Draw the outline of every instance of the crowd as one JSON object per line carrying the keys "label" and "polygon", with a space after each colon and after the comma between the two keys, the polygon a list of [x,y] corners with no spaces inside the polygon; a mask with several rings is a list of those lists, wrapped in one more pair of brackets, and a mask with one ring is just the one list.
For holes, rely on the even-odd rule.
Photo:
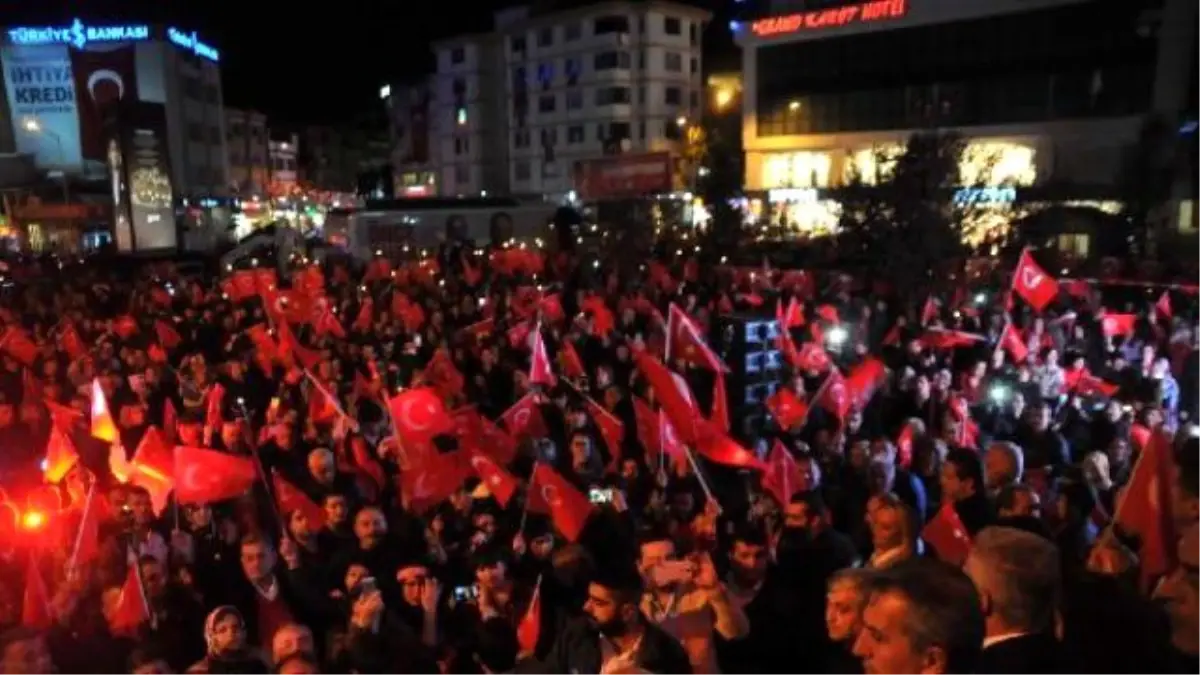
{"label": "crowd", "polygon": [[[1193,287],[1115,297],[1105,287],[1056,280],[1027,255],[1001,276],[944,282],[913,298],[837,273],[715,266],[670,253],[640,264],[517,247],[482,249],[447,244],[430,257],[406,262],[303,259],[197,274],[162,263],[135,270],[46,261],[11,263],[0,313],[0,502],[0,669],[7,673],[800,672],[934,673],[1198,672],[1197,334]],[[779,388],[742,407],[725,385],[741,368],[715,325],[733,314],[779,319]]]}

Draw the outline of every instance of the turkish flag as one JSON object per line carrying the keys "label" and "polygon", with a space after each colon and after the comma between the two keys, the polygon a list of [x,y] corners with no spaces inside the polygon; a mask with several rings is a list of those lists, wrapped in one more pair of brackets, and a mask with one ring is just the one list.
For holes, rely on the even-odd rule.
{"label": "turkish flag", "polygon": [[1000,337],[1000,345],[1009,355],[1012,361],[1017,364],[1023,363],[1028,358],[1028,347],[1014,326],[1011,323],[1007,323]]}
{"label": "turkish flag", "polygon": [[586,377],[586,370],[577,352],[572,344],[567,341],[563,341],[560,346],[558,351],[557,358],[559,366],[564,375],[569,378],[581,378]]}
{"label": "turkish flag", "polygon": [[808,405],[802,401],[787,387],[780,387],[766,402],[767,408],[782,430],[789,430],[805,419],[808,411]]}
{"label": "turkish flag", "polygon": [[1152,435],[1151,429],[1142,424],[1134,423],[1130,429],[1130,439],[1135,449],[1142,450],[1151,439]]}
{"label": "turkish flag", "polygon": [[1082,368],[1075,385],[1072,389],[1078,394],[1082,396],[1103,396],[1110,397],[1116,394],[1120,389],[1119,385],[1108,382],[1099,377],[1092,375],[1086,368]]}
{"label": "turkish flag", "polygon": [[838,370],[834,369],[819,389],[813,401],[813,405],[818,405],[843,420],[849,412],[851,407],[851,400],[847,391],[845,379]]}
{"label": "turkish flag", "polygon": [[293,512],[299,511],[305,515],[309,523],[309,527],[315,530],[325,526],[325,514],[323,509],[304,492],[285,479],[277,471],[272,470],[272,481],[275,501],[280,514],[286,518]]}
{"label": "turkish flag", "polygon": [[532,655],[535,651],[540,637],[541,617],[541,602],[540,593],[541,577],[539,576],[529,605],[517,627],[517,637],[520,653]]}
{"label": "turkish flag", "polygon": [[416,388],[403,391],[388,401],[388,407],[397,431],[406,443],[410,440],[427,441],[438,435],[453,433],[455,427],[453,418],[449,415],[437,393],[431,388]]}
{"label": "turkish flag", "polygon": [[943,505],[935,515],[926,525],[921,533],[921,538],[930,545],[941,560],[960,566],[966,559],[971,547],[971,540],[968,532],[952,503],[948,503]]}
{"label": "turkish flag", "polygon": [[448,453],[432,453],[420,467],[402,471],[399,478],[401,493],[405,498],[409,509],[419,514],[423,514],[446,499],[456,491],[466,477],[469,466],[459,451]]}
{"label": "turkish flag", "polygon": [[98,439],[113,443],[118,440],[118,431],[109,409],[106,397],[98,379],[94,379],[92,385],[91,416],[91,435]]}
{"label": "turkish flag", "polygon": [[104,517],[107,508],[107,502],[96,490],[96,483],[92,484],[80,511],[81,515],[75,540],[68,566],[68,570],[79,565],[86,565],[94,561],[99,557],[100,547],[100,524]]}
{"label": "turkish flag", "polygon": [[822,346],[816,342],[803,343],[796,354],[796,361],[792,364],[799,369],[818,373],[824,372],[832,367],[832,360]]}
{"label": "turkish flag", "polygon": [[661,406],[681,439],[687,442],[694,442],[696,438],[696,415],[695,408],[688,393],[678,385],[672,373],[659,361],[645,350],[635,354],[635,363],[648,382]]}
{"label": "turkish flag", "polygon": [[912,423],[905,423],[903,428],[896,439],[897,454],[896,461],[897,466],[907,470],[911,465],[913,455],[914,435],[914,429]]}
{"label": "turkish flag", "polygon": [[517,480],[488,455],[474,448],[466,450],[469,464],[501,506],[506,508],[518,486]]}
{"label": "turkish flag", "polygon": [[938,317],[939,309],[938,303],[931,295],[925,302],[922,308],[920,321],[922,325],[927,325]]}
{"label": "turkish flag", "polygon": [[556,380],[551,368],[549,359],[539,324],[535,330],[531,348],[531,357],[529,375],[530,384],[553,387]]}
{"label": "turkish flag", "polygon": [[588,413],[597,426],[611,457],[610,465],[615,465],[620,459],[622,455],[622,441],[624,437],[624,426],[620,419],[591,398],[584,395]]}
{"label": "turkish flag", "polygon": [[1167,319],[1173,318],[1173,310],[1169,290],[1164,290],[1154,305],[1157,314]]}
{"label": "turkish flag", "polygon": [[1012,289],[1040,313],[1059,293],[1058,282],[1041,268],[1033,258],[1027,248],[1022,253],[1014,273],[1012,283]]}
{"label": "turkish flag", "polygon": [[68,434],[64,433],[57,424],[52,424],[47,444],[44,464],[45,468],[43,474],[44,479],[47,483],[55,484],[63,480],[72,467],[79,461],[79,456]]}
{"label": "turkish flag", "polygon": [[761,482],[763,488],[773,495],[781,506],[785,506],[789,503],[792,496],[799,488],[801,484],[801,478],[798,466],[791,454],[777,438],[774,444],[768,458]]}
{"label": "turkish flag", "polygon": [[806,324],[802,305],[793,295],[789,300],[785,311],[782,305],[782,300],[777,301],[776,316],[781,331],[785,331],[795,327],[801,327]]}
{"label": "turkish flag", "polygon": [[984,341],[984,337],[976,334],[955,330],[927,329],[918,339],[923,347],[933,349],[953,349],[972,345]]}
{"label": "turkish flag", "polygon": [[460,395],[464,387],[464,378],[453,362],[446,347],[439,347],[434,353],[424,370],[425,377],[444,399],[452,399]]}
{"label": "turkish flag", "polygon": [[138,326],[135,320],[129,315],[123,315],[113,320],[112,325],[113,332],[123,339],[128,339],[139,332]]}
{"label": "turkish flag", "polygon": [[206,396],[206,405],[205,426],[212,430],[219,429],[223,420],[223,406],[225,394],[225,388],[219,382],[213,384],[209,389]]}
{"label": "turkish flag", "polygon": [[58,341],[59,345],[71,360],[77,360],[83,358],[86,354],[81,337],[73,323],[68,323],[58,337]]}
{"label": "turkish flag", "polygon": [[175,495],[177,502],[184,504],[207,504],[240,496],[249,490],[256,479],[257,473],[254,461],[249,458],[236,456],[210,449],[188,446],[176,446],[174,467]]}
{"label": "turkish flag", "polygon": [[696,422],[698,429],[698,435],[695,446],[697,451],[711,461],[721,464],[739,468],[756,469],[764,469],[765,465],[756,455],[739,444],[706,420],[700,419]]}
{"label": "turkish flag", "polygon": [[593,509],[591,502],[579,491],[547,464],[539,462],[535,465],[527,498],[529,510],[538,513],[548,513],[557,530],[571,543],[577,541]]}
{"label": "turkish flag", "polygon": [[1133,335],[1137,318],[1136,315],[1127,313],[1115,314],[1105,312],[1100,319],[1102,331],[1105,336],[1112,337],[1127,337]]}
{"label": "turkish flag", "polygon": [[518,439],[529,438],[542,438],[548,435],[548,430],[537,403],[536,395],[532,392],[526,395],[501,415],[500,419],[504,426],[512,436]]}
{"label": "turkish flag", "polygon": [[642,398],[634,396],[633,401],[637,437],[644,449],[647,460],[661,452],[661,445],[658,427],[658,415]]}
{"label": "turkish flag", "polygon": [[702,367],[715,372],[728,372],[727,368],[716,354],[710,349],[701,335],[701,331],[694,321],[672,302],[669,307],[668,322],[668,345],[671,357],[682,360],[696,367]]}
{"label": "turkish flag", "polygon": [[112,633],[117,636],[130,637],[136,635],[139,626],[150,618],[149,608],[140,576],[139,563],[130,564],[127,576],[118,598],[116,607],[110,620],[110,628]]}
{"label": "turkish flag", "polygon": [[963,565],[971,551],[971,537],[954,507],[954,503],[945,503],[937,512],[920,533],[920,538],[925,540],[942,560],[957,565]]}
{"label": "turkish flag", "polygon": [[170,481],[174,470],[174,447],[168,444],[162,433],[154,426],[149,426],[144,433],[136,449],[130,464],[138,471],[160,481]]}
{"label": "turkish flag", "polygon": [[49,629],[54,623],[50,608],[50,598],[38,566],[38,556],[31,553],[28,558],[24,584],[24,590],[22,602],[22,615],[21,622],[24,627],[40,631]]}
{"label": "turkish flag", "polygon": [[166,321],[160,319],[155,321],[154,326],[156,335],[159,342],[167,349],[173,349],[181,343],[182,339],[178,332]]}
{"label": "turkish flag", "polygon": [[[352,329],[361,332],[369,332],[373,323],[374,303],[372,298],[368,296],[363,299],[358,312],[351,326]],[[403,297],[400,293],[396,295]]]}
{"label": "turkish flag", "polygon": [[597,296],[590,296],[581,303],[581,311],[591,314],[592,320],[592,333],[599,337],[606,337],[615,327],[615,317],[602,298]]}
{"label": "turkish flag", "polygon": [[1156,430],[1140,454],[1117,504],[1113,520],[1123,532],[1136,535],[1140,543],[1138,554],[1141,564],[1142,581],[1147,584],[1174,568],[1176,553],[1176,540],[1172,508],[1171,483],[1174,479],[1171,438],[1160,430]]}
{"label": "turkish flag", "polygon": [[501,464],[509,464],[516,457],[516,442],[512,437],[492,421],[484,417],[472,406],[467,406],[451,412],[456,424],[455,434],[461,448],[477,448]]}

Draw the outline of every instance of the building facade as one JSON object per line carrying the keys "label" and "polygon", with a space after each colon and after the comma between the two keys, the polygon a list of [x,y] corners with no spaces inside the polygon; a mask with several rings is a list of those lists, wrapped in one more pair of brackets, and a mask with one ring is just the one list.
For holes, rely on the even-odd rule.
{"label": "building facade", "polygon": [[391,149],[391,164],[394,174],[394,194],[398,197],[434,196],[438,194],[437,167],[430,118],[433,95],[429,79],[413,83],[398,83],[384,86],[379,93],[388,113]]}
{"label": "building facade", "polygon": [[[892,0],[775,2],[766,13],[731,26],[743,48],[745,181],[748,190],[776,190],[785,197],[800,195],[809,203],[815,190],[835,188],[853,181],[871,182],[887,171],[886,162],[912,133],[924,130],[955,130],[970,140],[960,171],[964,186],[1017,188],[1072,185],[1075,199],[1112,199],[1121,169],[1148,114],[1157,114],[1178,126],[1195,107],[1196,3],[1192,0],[1153,0],[1131,4],[1094,0]],[[812,224],[829,223],[830,215],[808,204],[803,207]]]}
{"label": "building facade", "polygon": [[[174,248],[180,244],[174,215],[176,206],[204,204],[219,210],[219,198],[229,195],[219,51],[192,33],[175,27],[144,24],[91,25],[79,19],[62,26],[7,27],[0,35],[5,91],[3,117],[10,121],[11,134],[0,134],[0,151],[29,154],[39,169],[61,172],[78,184],[111,183],[114,206],[113,231],[118,250]],[[71,228],[71,222],[54,226]]]}
{"label": "building facade", "polygon": [[288,134],[276,133],[268,141],[268,154],[270,170],[269,192],[274,197],[286,197],[295,193],[299,186],[298,177],[298,164],[299,138],[298,134]]}
{"label": "building facade", "polygon": [[464,36],[435,44],[437,69],[433,78],[432,133],[442,195],[494,193],[564,195],[574,190],[576,165],[614,155],[679,151],[689,124],[696,120],[705,101],[700,37],[711,14],[687,5],[653,0],[645,2],[599,2],[566,11],[539,12],[523,6],[497,13],[492,33]]}
{"label": "building facade", "polygon": [[269,145],[268,125],[266,115],[258,111],[228,108],[225,110],[228,166],[230,185],[235,194],[243,198],[249,198],[255,195],[261,196],[266,193],[270,180]]}

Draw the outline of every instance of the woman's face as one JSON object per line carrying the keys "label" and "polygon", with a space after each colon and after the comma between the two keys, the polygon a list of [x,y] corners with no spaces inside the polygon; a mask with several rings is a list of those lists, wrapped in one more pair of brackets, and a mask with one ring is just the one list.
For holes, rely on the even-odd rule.
{"label": "woman's face", "polygon": [[238,617],[230,615],[219,620],[214,628],[213,643],[214,651],[218,653],[225,653],[239,649],[244,646],[245,636],[241,621]]}

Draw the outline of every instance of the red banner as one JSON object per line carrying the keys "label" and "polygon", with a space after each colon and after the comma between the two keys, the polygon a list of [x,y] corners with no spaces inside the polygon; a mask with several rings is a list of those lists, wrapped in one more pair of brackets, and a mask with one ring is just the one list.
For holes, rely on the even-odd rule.
{"label": "red banner", "polygon": [[635,197],[673,191],[673,176],[671,156],[667,151],[634,155],[622,155],[576,163],[574,184],[580,199],[587,201]]}

